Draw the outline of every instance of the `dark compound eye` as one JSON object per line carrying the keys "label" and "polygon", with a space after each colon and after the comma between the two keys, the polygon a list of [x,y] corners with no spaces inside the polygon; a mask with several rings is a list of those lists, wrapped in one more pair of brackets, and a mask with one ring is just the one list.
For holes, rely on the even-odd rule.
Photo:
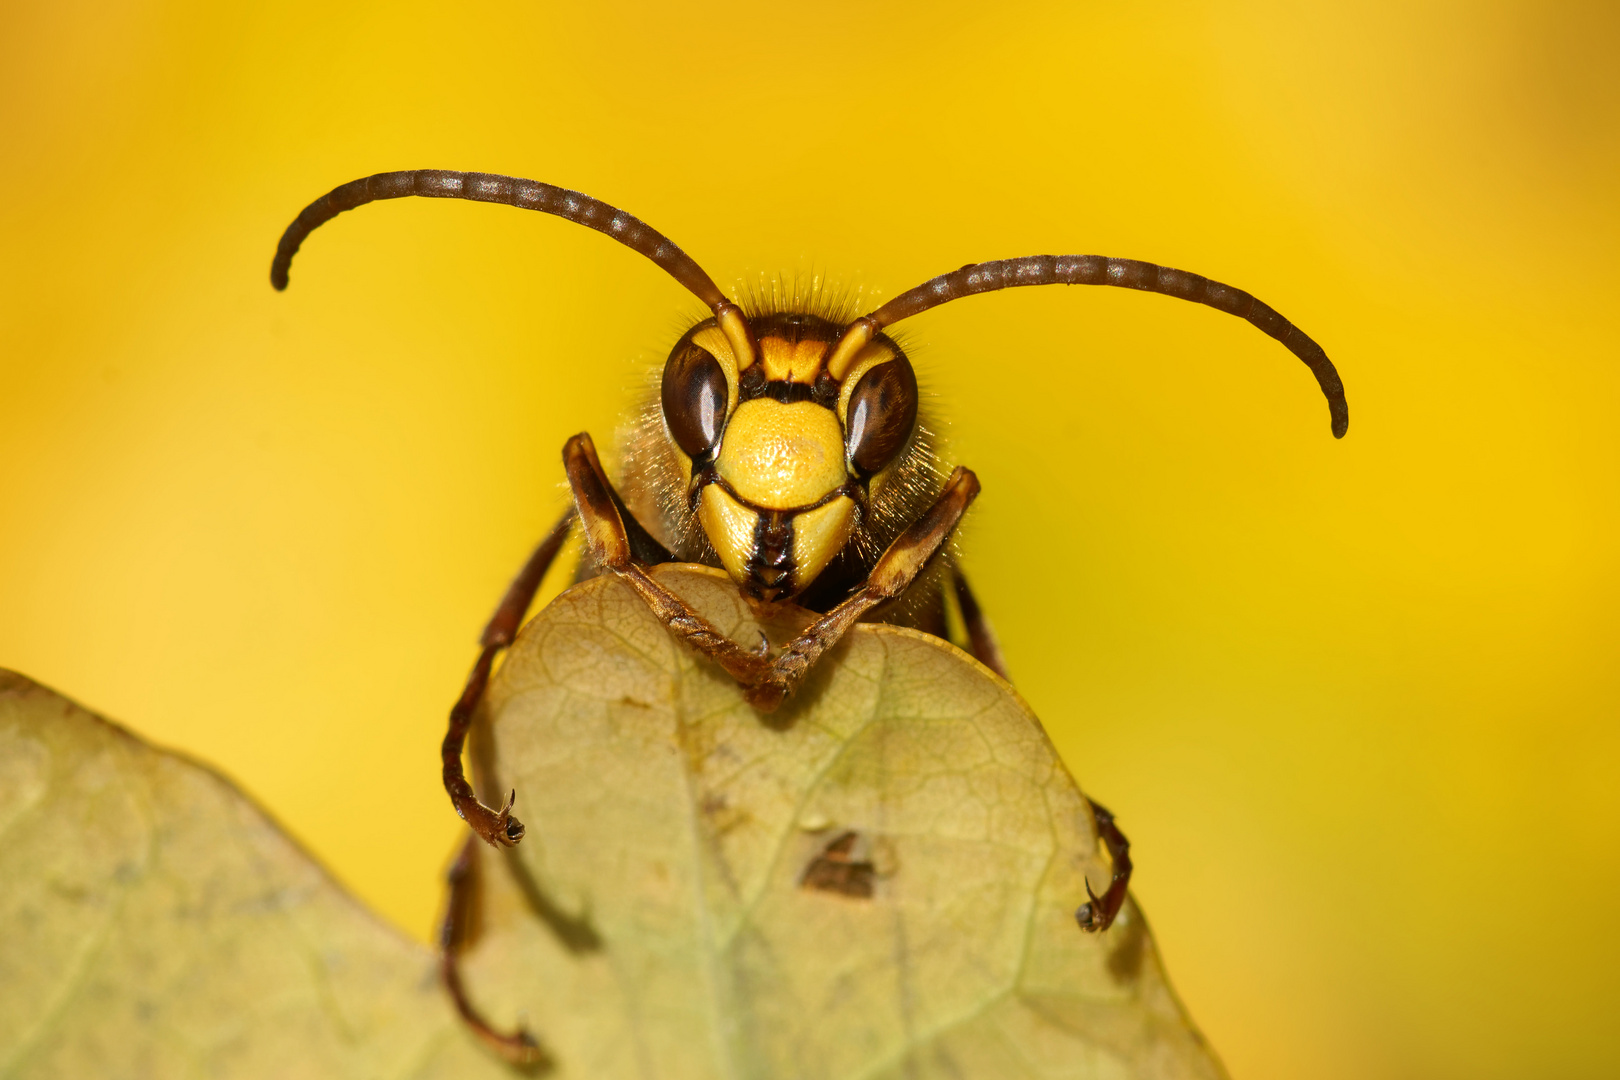
{"label": "dark compound eye", "polygon": [[917,417],[917,385],[911,365],[902,354],[869,369],[857,384],[850,397],[847,412],[847,442],[850,459],[862,477],[868,477],[884,468],[903,447],[911,436]]}
{"label": "dark compound eye", "polygon": [[693,459],[707,456],[717,445],[725,423],[728,398],[728,389],[723,369],[711,354],[700,346],[689,342],[677,347],[666,364],[662,379],[661,404],[668,429],[680,449]]}

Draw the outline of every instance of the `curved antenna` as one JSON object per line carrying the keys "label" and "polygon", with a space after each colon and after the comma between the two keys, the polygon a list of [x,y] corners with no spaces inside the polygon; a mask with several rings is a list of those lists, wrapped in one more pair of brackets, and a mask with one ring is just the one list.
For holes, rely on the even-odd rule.
{"label": "curved antenna", "polygon": [[409,170],[375,174],[340,186],[308,205],[282,234],[271,268],[271,282],[278,291],[287,288],[291,261],[308,234],[340,213],[374,201],[412,196],[459,199],[502,204],[553,215],[605,234],[651,260],[712,309],[739,356],[739,369],[746,368],[758,351],[740,308],[728,300],[706,272],[674,242],[630,214],[584,194],[535,181],[495,174],[438,170]]}
{"label": "curved antenna", "polygon": [[851,324],[833,349],[827,366],[836,378],[835,363],[844,367],[877,332],[892,324],[952,300],[1011,287],[1054,284],[1106,285],[1152,292],[1199,303],[1244,319],[1281,343],[1310,368],[1329,404],[1332,434],[1343,438],[1349,424],[1343,382],[1322,347],[1273,309],[1246,292],[1191,273],[1136,260],[1091,256],[1034,256],[973,264],[934,278],[898,296]]}

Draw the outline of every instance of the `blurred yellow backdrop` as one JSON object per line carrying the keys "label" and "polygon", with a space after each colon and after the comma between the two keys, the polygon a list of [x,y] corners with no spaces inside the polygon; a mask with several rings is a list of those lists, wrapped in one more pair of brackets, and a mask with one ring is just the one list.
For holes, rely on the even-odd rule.
{"label": "blurred yellow backdrop", "polygon": [[503,208],[409,200],[365,208],[315,234],[281,296],[266,283],[275,238],[306,200],[379,169],[437,167],[511,172],[591,192],[664,229],[731,289],[781,273],[821,274],[876,301],[968,260],[1090,251],[1166,262],[1249,288],[1324,342],[1347,382],[1353,424],[1340,444],[1305,367],[1240,321],[1163,298],[1096,289],[1025,290],[966,301],[914,320],[907,339],[959,459],[985,483],[965,535],[969,569],[1002,635],[1013,672],[1085,788],[1117,811],[1139,858],[1135,885],[1187,1004],[1237,1077],[1597,1077],[1620,1073],[1619,576],[1616,563],[1620,308],[1620,10],[1612,4],[1415,0],[1306,6],[1263,0],[1184,4],[474,5],[8,1],[0,9],[0,216],[0,659],[163,742],[220,765],[269,806],[342,880],[413,935],[429,934],[445,854],[462,831],[438,785],[436,746],[485,614],[564,500],[558,450],[575,430],[606,434],[695,305],[653,266],[585,229]]}

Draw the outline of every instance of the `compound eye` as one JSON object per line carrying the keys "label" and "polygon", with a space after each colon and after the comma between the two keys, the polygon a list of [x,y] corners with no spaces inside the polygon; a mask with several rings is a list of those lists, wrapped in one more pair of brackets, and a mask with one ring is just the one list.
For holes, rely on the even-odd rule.
{"label": "compound eye", "polygon": [[850,459],[862,477],[869,477],[884,468],[905,445],[911,436],[917,417],[917,386],[912,366],[902,354],[875,366],[864,374],[852,392],[847,409],[847,446]]}
{"label": "compound eye", "polygon": [[699,345],[687,343],[670,355],[662,377],[661,403],[667,426],[676,443],[685,454],[694,460],[712,453],[718,443],[725,423],[728,400],[728,389],[723,368],[710,353]]}

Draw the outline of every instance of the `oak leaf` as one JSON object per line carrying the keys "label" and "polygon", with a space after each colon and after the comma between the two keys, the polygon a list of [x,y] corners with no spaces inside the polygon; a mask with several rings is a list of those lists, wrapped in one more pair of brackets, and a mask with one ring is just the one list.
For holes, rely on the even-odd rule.
{"label": "oak leaf", "polygon": [[172,1080],[176,1078],[482,1078],[509,1075],[464,1033],[437,982],[434,956],[367,913],[228,781],[201,765],[149,747],[122,729],[18,675],[0,670],[0,1076],[17,1080]]}
{"label": "oak leaf", "polygon": [[[499,1026],[527,1025],[568,1077],[929,1078],[1219,1077],[1222,1072],[1169,988],[1143,916],[1131,900],[1108,932],[1083,933],[1073,913],[1110,880],[1089,806],[1029,708],[1005,682],[939,638],[888,625],[859,624],[780,711],[762,718],[721,671],[674,641],[628,588],[604,576],[568,590],[528,624],[492,683],[474,731],[474,764],[486,803],[514,788],[529,835],[513,850],[478,847],[479,921],[462,967],[471,998]],[[735,641],[781,644],[811,617],[797,608],[761,627],[724,574],[702,568],[660,567],[656,574]]]}

